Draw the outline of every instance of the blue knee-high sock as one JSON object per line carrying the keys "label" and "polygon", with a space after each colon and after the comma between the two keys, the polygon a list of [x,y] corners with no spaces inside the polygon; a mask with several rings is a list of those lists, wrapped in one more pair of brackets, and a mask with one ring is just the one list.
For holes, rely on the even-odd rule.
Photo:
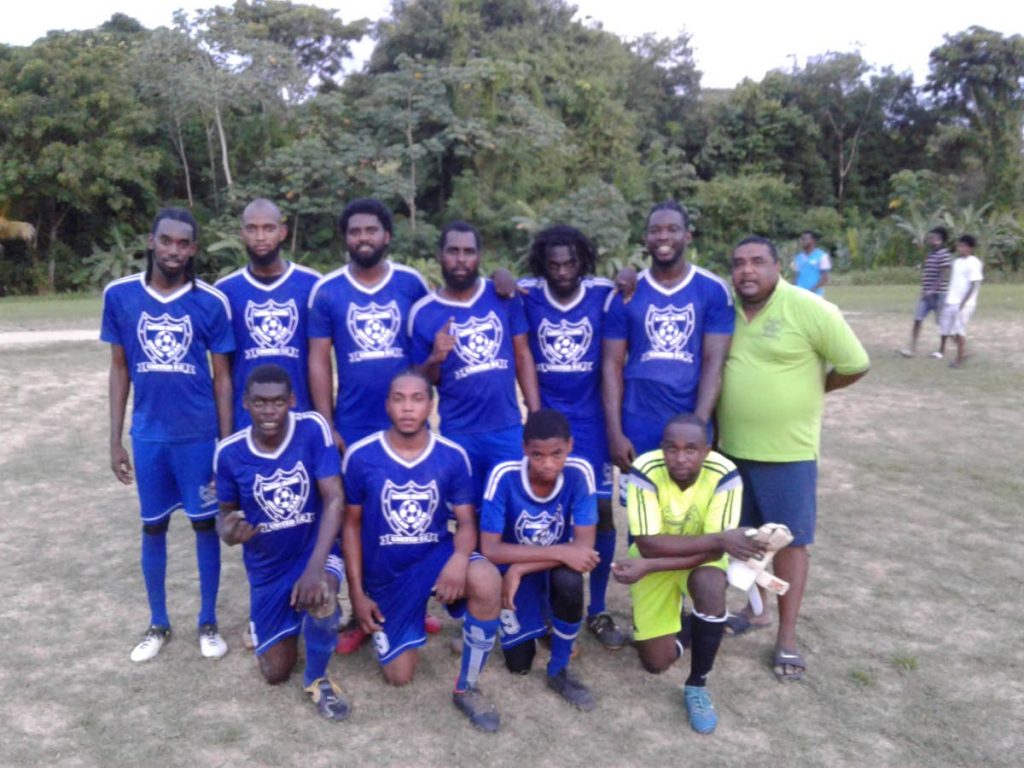
{"label": "blue knee-high sock", "polygon": [[589,574],[590,601],[587,611],[588,617],[604,612],[606,608],[606,593],[611,571],[611,564],[614,558],[616,545],[616,530],[597,532],[595,548],[599,555],[601,561]]}
{"label": "blue knee-high sock", "polygon": [[302,632],[304,640],[306,653],[306,663],[304,673],[304,685],[308,687],[316,680],[326,675],[328,664],[336,644],[340,618],[340,610],[336,610],[334,614],[328,617],[317,619],[305,613],[302,622]]}
{"label": "blue knee-high sock", "polygon": [[158,534],[151,534],[143,532],[141,547],[141,565],[149,604],[151,612],[151,625],[163,627],[170,627],[166,604],[165,580],[167,560],[167,536],[165,531]]}
{"label": "blue knee-high sock", "polygon": [[547,667],[547,673],[552,676],[556,675],[569,664],[572,650],[576,638],[579,633],[582,622],[568,622],[553,616],[552,620],[551,655]]}
{"label": "blue knee-high sock", "polygon": [[216,623],[216,606],[221,566],[221,554],[219,537],[214,529],[196,531],[196,553],[200,585],[201,605],[198,621],[198,625]]}
{"label": "blue knee-high sock", "polygon": [[463,691],[468,688],[477,686],[479,676],[493,648],[499,624],[499,619],[483,620],[477,618],[467,611],[463,626],[463,649],[459,676],[456,685],[456,691]]}

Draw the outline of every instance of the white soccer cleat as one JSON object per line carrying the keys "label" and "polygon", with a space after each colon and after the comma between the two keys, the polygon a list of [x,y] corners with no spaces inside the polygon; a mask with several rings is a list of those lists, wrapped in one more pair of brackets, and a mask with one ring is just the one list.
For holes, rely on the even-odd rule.
{"label": "white soccer cleat", "polygon": [[199,642],[201,654],[204,658],[216,659],[224,656],[228,651],[228,646],[220,634],[216,624],[204,624],[199,627]]}
{"label": "white soccer cleat", "polygon": [[158,627],[154,625],[149,628],[142,641],[135,646],[130,655],[130,661],[137,663],[148,661],[157,656],[163,646],[170,637],[170,629],[165,627]]}

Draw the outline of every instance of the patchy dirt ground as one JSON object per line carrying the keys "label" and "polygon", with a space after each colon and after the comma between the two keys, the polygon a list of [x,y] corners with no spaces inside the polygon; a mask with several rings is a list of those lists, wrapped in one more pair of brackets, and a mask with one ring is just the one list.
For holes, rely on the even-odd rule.
{"label": "patchy dirt ground", "polygon": [[[829,397],[823,444],[819,533],[801,625],[801,642],[811,669],[800,684],[779,685],[768,668],[773,633],[763,630],[724,643],[711,684],[722,721],[714,737],[698,737],[686,726],[680,691],[687,662],[659,677],[643,674],[632,651],[608,654],[585,636],[577,668],[600,700],[597,712],[575,713],[544,688],[542,673],[513,679],[494,658],[482,684],[500,703],[504,729],[494,737],[472,732],[449,702],[457,661],[446,646],[458,629],[452,622],[428,645],[417,682],[404,690],[382,685],[369,651],[331,661],[355,708],[350,723],[326,724],[314,717],[296,679],[275,689],[262,684],[240,639],[248,607],[239,551],[225,549],[219,614],[231,652],[217,663],[200,659],[193,630],[198,601],[191,529],[177,518],[170,533],[168,595],[175,636],[157,661],[136,667],[126,657],[148,619],[137,554],[139,539],[135,491],[116,484],[107,466],[106,347],[95,340],[96,315],[66,325],[88,335],[11,340],[0,335],[1,436],[0,443],[0,763],[7,765],[339,765],[354,759],[376,765],[744,765],[765,759],[795,766],[1018,765],[1024,716],[1024,627],[1019,608],[1022,475],[1021,369],[1024,358],[1024,289],[998,286],[985,293],[971,329],[974,355],[965,369],[953,372],[941,361],[895,356],[909,329],[912,291],[847,288],[831,291],[872,354],[873,371],[861,384]],[[613,584],[609,603],[621,623],[629,624],[627,591]],[[24,331],[0,322],[0,332]]]}

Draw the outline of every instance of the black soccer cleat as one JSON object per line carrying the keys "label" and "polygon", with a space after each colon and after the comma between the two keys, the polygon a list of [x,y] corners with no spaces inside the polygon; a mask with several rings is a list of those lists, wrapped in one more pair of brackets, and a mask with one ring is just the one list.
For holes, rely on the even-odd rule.
{"label": "black soccer cleat", "polygon": [[596,701],[589,690],[576,675],[570,672],[568,666],[556,674],[547,676],[547,685],[566,701],[582,711],[588,712],[596,708]]}
{"label": "black soccer cleat", "polygon": [[467,716],[473,726],[486,732],[497,732],[500,726],[500,716],[496,708],[482,693],[478,688],[470,687],[463,691],[453,691],[453,704]]}

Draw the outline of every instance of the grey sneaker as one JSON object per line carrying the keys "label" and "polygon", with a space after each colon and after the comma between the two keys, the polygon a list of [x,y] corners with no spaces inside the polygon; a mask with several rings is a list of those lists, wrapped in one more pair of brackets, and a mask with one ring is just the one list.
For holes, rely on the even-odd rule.
{"label": "grey sneaker", "polygon": [[320,715],[326,719],[334,721],[344,721],[350,713],[350,706],[342,694],[340,686],[328,677],[320,677],[304,690],[311,695],[312,700]]}
{"label": "grey sneaker", "polygon": [[614,651],[622,649],[626,644],[627,639],[610,614],[605,612],[586,617],[586,624],[588,629],[605,649]]}
{"label": "grey sneaker", "polygon": [[595,708],[596,702],[589,690],[575,674],[571,673],[566,666],[557,675],[547,675],[547,685],[566,701],[582,711],[589,712]]}
{"label": "grey sneaker", "polygon": [[487,732],[497,732],[500,726],[500,716],[495,707],[482,693],[477,687],[470,687],[463,691],[453,691],[453,704],[467,716],[473,726]]}

